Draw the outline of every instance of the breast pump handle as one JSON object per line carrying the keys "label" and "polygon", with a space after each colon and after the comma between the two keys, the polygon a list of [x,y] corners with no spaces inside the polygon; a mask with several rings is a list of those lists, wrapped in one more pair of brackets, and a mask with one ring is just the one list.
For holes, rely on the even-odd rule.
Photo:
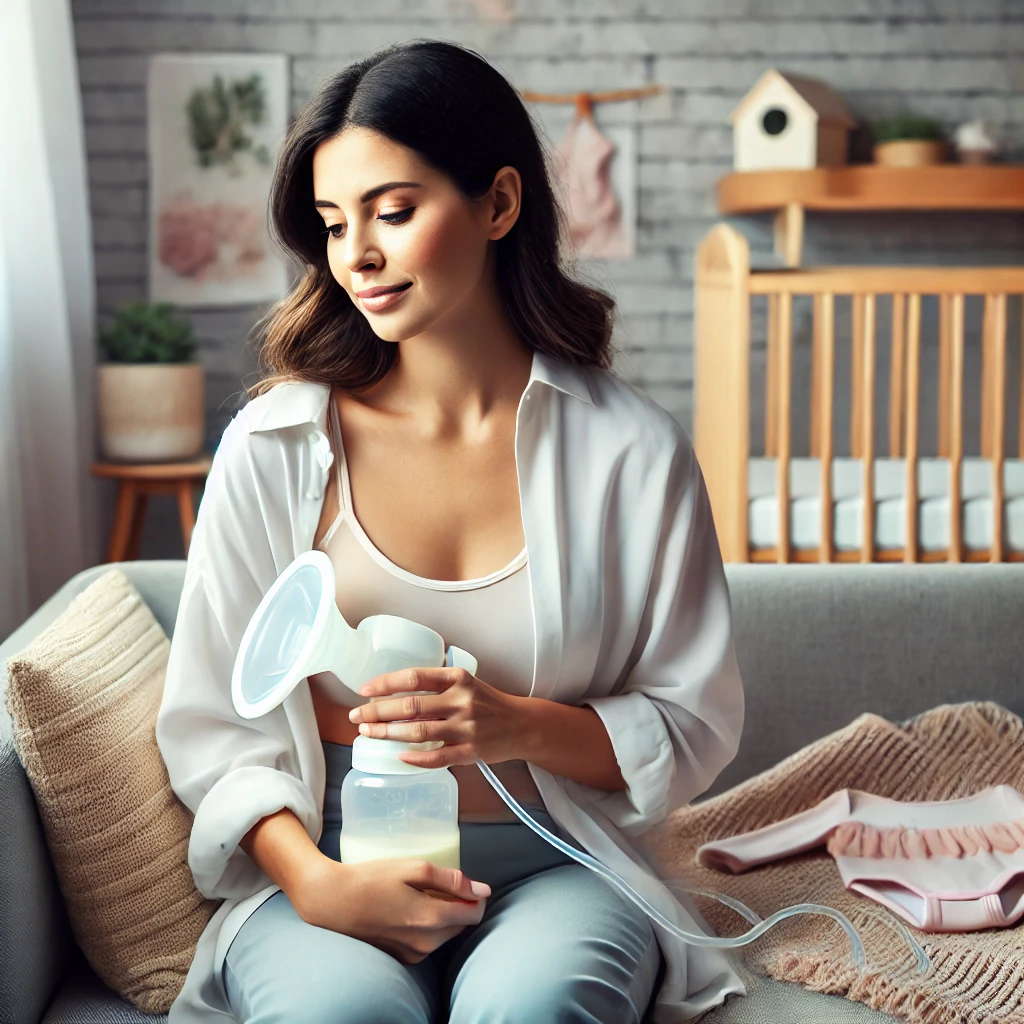
{"label": "breast pump handle", "polygon": [[[300,680],[315,673],[324,673],[323,686],[331,700],[353,706],[368,702],[357,690],[367,681],[386,672],[422,666],[458,666],[476,675],[478,661],[468,652],[453,646],[446,647],[440,635],[423,625],[397,616],[378,615],[365,618],[354,630],[344,619],[336,603],[333,565],[325,552],[313,550],[300,554],[278,577],[253,614],[239,647],[232,674],[232,699],[238,715],[250,719],[269,712],[286,698]],[[516,817],[562,853],[600,875],[668,933],[694,946],[733,949],[754,941],[780,921],[798,914],[820,914],[837,922],[849,938],[855,963],[860,970],[867,968],[864,945],[849,919],[835,908],[809,902],[781,909],[763,920],[737,900],[721,894],[674,884],[668,887],[696,892],[721,901],[755,924],[747,932],[730,938],[683,930],[596,858],[566,843],[530,817],[480,758],[476,766]],[[927,970],[931,961],[905,928],[900,930],[914,954],[919,971]]]}

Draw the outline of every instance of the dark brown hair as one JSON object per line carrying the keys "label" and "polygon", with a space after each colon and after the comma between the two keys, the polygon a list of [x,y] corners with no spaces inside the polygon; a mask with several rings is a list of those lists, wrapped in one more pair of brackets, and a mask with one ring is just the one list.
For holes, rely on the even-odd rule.
{"label": "dark brown hair", "polygon": [[447,175],[467,198],[484,196],[501,166],[515,166],[522,181],[521,211],[513,227],[497,242],[497,274],[503,310],[511,326],[533,349],[565,361],[609,368],[612,359],[611,336],[616,303],[608,294],[571,277],[560,261],[559,242],[568,236],[565,215],[554,194],[538,133],[519,94],[501,73],[473,50],[449,42],[427,39],[393,44],[341,70],[320,86],[293,123],[277,157],[269,203],[271,231],[278,244],[305,269],[298,283],[253,327],[262,378],[246,390],[252,399],[282,380],[306,380],[357,391],[381,380],[397,358],[397,345],[380,339],[329,271],[322,220],[314,208],[312,165],[315,148],[352,125],[374,130],[417,152],[425,161]]}

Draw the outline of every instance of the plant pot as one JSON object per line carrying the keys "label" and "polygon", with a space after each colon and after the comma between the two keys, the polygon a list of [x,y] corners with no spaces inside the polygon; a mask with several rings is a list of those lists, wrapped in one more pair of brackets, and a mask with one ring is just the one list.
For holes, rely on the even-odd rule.
{"label": "plant pot", "polygon": [[909,139],[883,142],[874,144],[874,163],[889,166],[913,167],[939,164],[945,162],[946,154],[946,143],[942,140],[926,140]]}
{"label": "plant pot", "polygon": [[204,369],[201,363],[147,363],[143,364],[105,363],[98,366],[98,390],[99,438],[102,457],[110,461],[142,463],[187,460],[201,454],[205,440],[205,393]]}
{"label": "plant pot", "polygon": [[982,149],[960,149],[959,154],[960,162],[965,165],[978,166],[989,165],[992,161],[992,155],[990,151]]}

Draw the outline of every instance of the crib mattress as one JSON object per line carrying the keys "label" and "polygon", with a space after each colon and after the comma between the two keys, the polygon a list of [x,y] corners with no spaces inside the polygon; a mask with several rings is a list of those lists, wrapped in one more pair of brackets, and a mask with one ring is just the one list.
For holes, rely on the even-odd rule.
{"label": "crib mattress", "polygon": [[[921,458],[917,462],[918,508],[917,518],[918,548],[926,552],[947,550],[950,545],[949,459]],[[964,550],[983,551],[991,548],[993,531],[992,468],[990,460],[964,457],[961,468],[961,518]],[[794,550],[815,549],[820,545],[820,467],[818,458],[793,458],[790,463],[789,483],[790,489],[789,513],[790,545]],[[863,531],[862,460],[838,457],[832,461],[833,546],[836,551],[859,551]],[[905,547],[904,459],[881,458],[874,461],[875,550],[897,550]],[[778,543],[778,502],[776,494],[776,460],[772,458],[750,458],[748,468],[748,530],[751,550],[774,548]],[[1003,544],[1006,551],[1024,552],[1024,460],[1010,458],[1004,462]]]}

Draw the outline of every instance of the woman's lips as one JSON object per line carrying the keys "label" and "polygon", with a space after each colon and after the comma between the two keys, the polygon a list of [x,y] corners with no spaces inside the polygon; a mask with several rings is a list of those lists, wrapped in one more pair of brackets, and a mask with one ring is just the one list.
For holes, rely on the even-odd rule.
{"label": "woman's lips", "polygon": [[399,289],[371,297],[360,297],[359,301],[364,308],[370,311],[377,312],[383,310],[392,306],[401,300],[402,296],[406,293],[411,286],[411,281]]}

